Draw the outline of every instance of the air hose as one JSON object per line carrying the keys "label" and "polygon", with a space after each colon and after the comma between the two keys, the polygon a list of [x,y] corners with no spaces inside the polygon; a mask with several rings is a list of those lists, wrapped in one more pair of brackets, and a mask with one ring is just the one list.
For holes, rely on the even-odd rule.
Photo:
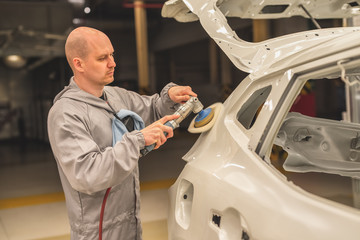
{"label": "air hose", "polygon": [[99,227],[99,240],[102,240],[102,228],[104,213],[105,208],[107,199],[111,189],[111,187],[109,187],[106,191],[105,195],[104,196],[101,208],[100,216]]}

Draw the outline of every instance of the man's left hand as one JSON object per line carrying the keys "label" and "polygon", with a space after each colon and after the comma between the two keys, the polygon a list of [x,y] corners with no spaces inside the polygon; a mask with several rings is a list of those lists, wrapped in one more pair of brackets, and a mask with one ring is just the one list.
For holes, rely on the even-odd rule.
{"label": "man's left hand", "polygon": [[190,86],[173,86],[175,87],[171,87],[168,91],[168,94],[171,100],[176,103],[184,103],[191,98],[189,97],[192,96],[197,97],[197,94],[193,92]]}

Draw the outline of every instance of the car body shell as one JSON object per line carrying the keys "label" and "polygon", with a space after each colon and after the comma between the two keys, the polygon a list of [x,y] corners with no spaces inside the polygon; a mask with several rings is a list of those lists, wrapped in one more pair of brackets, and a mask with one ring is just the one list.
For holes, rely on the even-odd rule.
{"label": "car body shell", "polygon": [[[162,15],[188,21],[198,19],[209,35],[226,54],[236,67],[249,73],[223,104],[219,105],[220,110],[213,127],[200,135],[197,141],[183,159],[188,162],[174,185],[169,189],[170,203],[168,222],[169,239],[177,240],[202,239],[210,240],[215,239],[229,240],[234,239],[274,239],[278,240],[299,239],[315,240],[319,239],[360,239],[360,213],[357,209],[337,203],[307,192],[290,181],[270,164],[269,156],[275,139],[290,108],[307,80],[313,79],[342,77],[345,72],[360,73],[360,28],[335,28],[314,30],[292,34],[256,43],[250,43],[239,39],[226,22],[223,9],[229,8],[231,2],[238,7],[234,1],[183,0],[166,2]],[[262,99],[262,105],[256,118],[251,123],[241,118],[253,120],[245,113],[254,111],[251,104],[257,99]],[[333,4],[344,5],[343,1],[329,1]],[[220,3],[227,5],[221,9]],[[339,17],[344,16],[337,12]]]}

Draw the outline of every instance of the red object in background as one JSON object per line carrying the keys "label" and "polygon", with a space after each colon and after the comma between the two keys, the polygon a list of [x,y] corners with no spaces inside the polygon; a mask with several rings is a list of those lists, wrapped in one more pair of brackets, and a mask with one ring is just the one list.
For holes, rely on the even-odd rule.
{"label": "red object in background", "polygon": [[316,114],[315,93],[309,93],[307,94],[302,94],[298,96],[290,110],[290,112],[298,112],[304,115],[314,117],[317,115]]}

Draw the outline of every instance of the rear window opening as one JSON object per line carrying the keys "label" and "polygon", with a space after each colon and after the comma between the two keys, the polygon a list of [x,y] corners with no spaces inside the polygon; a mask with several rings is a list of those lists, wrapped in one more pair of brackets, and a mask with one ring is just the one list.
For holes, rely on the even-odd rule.
{"label": "rear window opening", "polygon": [[341,120],[346,109],[345,102],[345,90],[343,82],[338,78],[331,79],[316,79],[308,80],[293,104],[275,138],[270,157],[270,161],[273,166],[296,185],[309,192],[322,197],[351,207],[360,208],[360,182],[359,178],[360,174],[360,124]]}

